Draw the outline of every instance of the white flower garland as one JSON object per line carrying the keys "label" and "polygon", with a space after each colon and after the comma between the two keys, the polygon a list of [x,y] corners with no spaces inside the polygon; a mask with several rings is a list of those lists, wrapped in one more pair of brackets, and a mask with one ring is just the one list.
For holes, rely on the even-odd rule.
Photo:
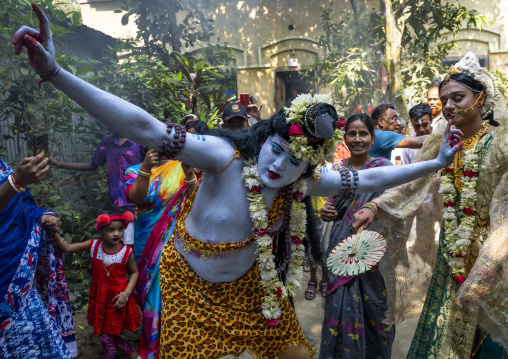
{"label": "white flower garland", "polygon": [[[478,177],[479,161],[479,157],[475,152],[475,148],[464,150],[464,163],[463,174],[461,180],[462,192],[460,196],[459,208],[455,208],[455,201],[458,194],[454,184],[454,170],[447,166],[442,172],[441,183],[439,191],[443,198],[444,204],[444,213],[443,213],[445,237],[445,244],[450,256],[449,263],[455,282],[459,284],[463,283],[465,271],[464,258],[470,246],[475,222],[475,205],[477,200],[476,187]],[[457,215],[458,210],[462,212],[462,217],[459,222]]]}
{"label": "white flower garland", "polygon": [[295,294],[295,289],[300,288],[303,275],[302,265],[305,255],[305,249],[302,243],[306,229],[306,217],[305,206],[301,201],[306,191],[306,181],[302,178],[295,183],[291,208],[290,227],[290,232],[293,242],[291,246],[292,253],[290,261],[285,285],[279,280],[275,266],[275,259],[272,252],[272,239],[268,232],[268,215],[264,201],[264,197],[260,191],[263,185],[258,172],[257,158],[246,160],[242,173],[242,177],[250,191],[248,195],[250,215],[254,223],[254,229],[259,252],[258,260],[263,287],[267,293],[263,298],[262,313],[268,320],[267,325],[274,326],[278,324],[281,316],[280,299]]}
{"label": "white flower garland", "polygon": [[316,165],[321,164],[326,161],[332,163],[336,149],[343,137],[343,132],[339,130],[335,130],[332,137],[324,140],[324,144],[315,149],[308,145],[308,138],[303,134],[302,127],[303,123],[302,119],[305,115],[308,108],[313,105],[319,103],[325,103],[333,105],[332,97],[328,94],[299,94],[291,103],[290,108],[284,108],[286,115],[286,121],[292,124],[289,134],[290,136],[290,144],[289,148],[294,154],[295,158],[308,160],[311,165]]}

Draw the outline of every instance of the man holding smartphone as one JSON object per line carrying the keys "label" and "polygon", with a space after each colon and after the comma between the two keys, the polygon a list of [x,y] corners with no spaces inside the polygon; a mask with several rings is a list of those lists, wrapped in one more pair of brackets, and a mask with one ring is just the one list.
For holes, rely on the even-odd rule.
{"label": "man holding smartphone", "polygon": [[[127,201],[125,194],[126,190],[125,177],[125,172],[127,168],[133,165],[141,163],[144,158],[145,152],[145,148],[141,145],[113,133],[108,135],[104,138],[96,149],[90,161],[82,163],[70,163],[49,159],[49,166],[60,169],[66,169],[82,171],[94,171],[100,166],[107,164],[108,182],[111,202],[115,205],[131,212],[135,211],[135,205]],[[124,243],[132,246],[134,242],[134,226],[129,226],[125,231],[123,239]]]}

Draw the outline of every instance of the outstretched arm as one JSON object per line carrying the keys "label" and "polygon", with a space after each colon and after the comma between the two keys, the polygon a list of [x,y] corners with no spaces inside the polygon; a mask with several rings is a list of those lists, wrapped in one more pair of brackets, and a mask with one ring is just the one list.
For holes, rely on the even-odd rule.
{"label": "outstretched arm", "polygon": [[[144,145],[150,148],[159,148],[163,140],[173,141],[174,130],[168,135],[165,125],[140,108],[120,98],[95,87],[79,78],[62,69],[60,71],[55,59],[55,53],[51,35],[49,21],[43,11],[33,2],[32,7],[39,20],[39,31],[23,25],[15,34],[13,40],[14,52],[18,56],[25,45],[32,68],[44,79],[51,81],[56,87],[80,105],[90,114],[105,124],[112,130],[133,141]],[[231,159],[234,149],[228,142],[220,138],[189,135],[182,150],[177,158],[192,166],[206,170],[213,171],[223,168]]]}
{"label": "outstretched arm", "polygon": [[49,233],[50,233],[59,249],[64,253],[75,253],[85,251],[89,249],[90,247],[91,240],[88,240],[84,242],[70,244],[65,241],[59,234],[56,230],[47,228]]}
{"label": "outstretched arm", "polygon": [[[457,143],[459,139],[460,130],[450,130],[450,122],[447,126],[440,154],[436,159],[400,166],[390,166],[380,167],[363,170],[358,172],[359,179],[356,193],[367,193],[374,192],[397,186],[436,171],[444,167],[453,161],[455,154],[462,146],[462,141],[451,148],[450,143]],[[323,168],[320,179],[317,180],[314,188],[310,191],[309,195],[326,196],[337,195],[341,188],[342,179],[339,171],[333,171]]]}

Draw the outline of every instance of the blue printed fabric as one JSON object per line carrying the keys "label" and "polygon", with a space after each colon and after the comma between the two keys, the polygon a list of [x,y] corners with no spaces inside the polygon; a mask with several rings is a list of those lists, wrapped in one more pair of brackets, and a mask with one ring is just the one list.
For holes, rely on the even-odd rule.
{"label": "blue printed fabric", "polygon": [[[77,351],[72,316],[61,255],[55,248],[53,240],[41,226],[40,219],[43,214],[56,214],[36,206],[30,194],[27,190],[24,194],[17,194],[0,213],[0,276],[2,280],[0,303],[0,358],[40,358],[65,359],[77,356]],[[12,171],[0,158],[0,184],[4,182]],[[37,281],[39,292],[35,287]]]}

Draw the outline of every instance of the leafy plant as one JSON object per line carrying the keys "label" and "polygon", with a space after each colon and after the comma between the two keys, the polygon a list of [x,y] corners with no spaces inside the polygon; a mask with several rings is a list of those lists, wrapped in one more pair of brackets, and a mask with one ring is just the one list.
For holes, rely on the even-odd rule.
{"label": "leafy plant", "polygon": [[324,35],[319,38],[319,43],[327,49],[327,56],[319,60],[315,67],[318,79],[316,84],[321,87],[332,87],[337,102],[350,113],[352,109],[361,108],[364,112],[369,104],[376,105],[378,101],[395,103],[398,107],[401,115],[406,116],[405,101],[421,102],[426,91],[433,80],[443,74],[441,62],[451,50],[457,47],[455,36],[458,30],[465,24],[467,28],[481,28],[483,23],[489,24],[488,20],[476,11],[441,0],[435,1],[410,0],[404,1],[380,0],[381,8],[377,9],[361,8],[355,0],[351,1],[353,13],[345,14],[337,20],[332,16],[333,4],[322,7],[321,14]]}

